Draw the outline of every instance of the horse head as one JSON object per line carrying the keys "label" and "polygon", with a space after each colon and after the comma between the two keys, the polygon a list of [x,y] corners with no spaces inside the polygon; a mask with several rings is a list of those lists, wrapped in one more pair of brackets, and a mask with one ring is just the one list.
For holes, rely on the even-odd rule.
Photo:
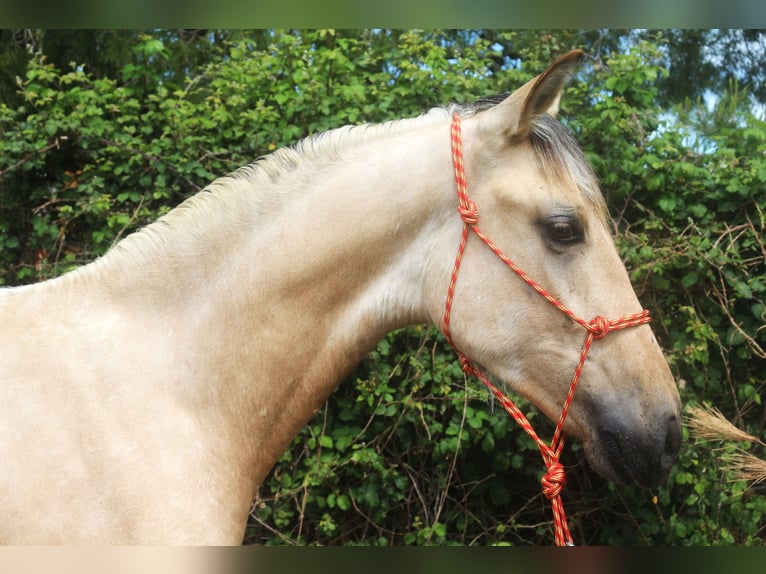
{"label": "horse head", "polygon": [[[566,403],[563,430],[581,440],[591,466],[606,479],[652,487],[665,479],[681,445],[680,399],[671,371],[654,336],[614,244],[605,203],[594,174],[585,157],[567,130],[555,118],[564,85],[581,55],[576,51],[559,59],[549,69],[491,108],[471,110],[461,123],[455,167],[459,197],[461,184],[467,187],[459,203],[465,242],[458,259],[459,279],[453,275],[445,318],[439,317],[444,300],[434,301],[432,313],[464,360],[477,362],[556,421]],[[587,356],[577,389],[570,406],[567,398],[575,368]],[[461,221],[456,215],[450,233],[455,233]],[[607,337],[610,327],[622,329]]]}

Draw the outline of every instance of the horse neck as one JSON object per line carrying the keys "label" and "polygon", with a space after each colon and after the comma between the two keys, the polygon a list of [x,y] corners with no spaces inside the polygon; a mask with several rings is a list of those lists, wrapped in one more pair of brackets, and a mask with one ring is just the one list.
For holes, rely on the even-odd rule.
{"label": "horse neck", "polygon": [[[236,421],[228,433],[240,452],[261,449],[262,455],[250,472],[258,483],[293,437],[352,367],[391,329],[429,319],[427,269],[438,252],[435,246],[448,214],[454,215],[447,120],[406,134],[381,137],[351,152],[329,169],[298,171],[279,182],[280,206],[246,210],[252,189],[235,193],[244,199],[211,216],[194,235],[171,229],[157,231],[186,239],[162,244],[155,254],[117,272],[114,265],[102,264],[101,275],[116,274],[122,281],[112,282],[110,290],[129,300],[134,319],[170,337],[166,377],[186,377],[177,385],[191,395],[187,400],[217,413],[214,431],[222,435],[221,420]],[[125,263],[136,247],[129,242],[112,257]],[[184,222],[176,216],[156,225],[171,228]],[[194,204],[185,216],[191,223]]]}

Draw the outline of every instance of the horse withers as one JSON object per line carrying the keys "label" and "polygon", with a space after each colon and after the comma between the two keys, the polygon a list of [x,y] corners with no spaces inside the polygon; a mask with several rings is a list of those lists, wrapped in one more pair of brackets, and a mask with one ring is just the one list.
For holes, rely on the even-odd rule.
{"label": "horse withers", "polygon": [[[618,317],[642,311],[610,233],[603,197],[583,154],[555,117],[564,83],[579,57],[573,52],[493,107],[435,109],[420,117],[374,126],[341,128],[283,149],[218,180],[151,225],[123,239],[99,260],[58,278],[34,285],[0,290],[0,461],[0,541],[11,544],[116,543],[239,544],[259,485],[293,437],[351,369],[389,330],[429,321],[444,329],[444,305],[466,214],[456,212],[455,174],[450,147],[452,115],[460,115],[464,179],[481,214],[481,229],[547,292],[582,317]],[[587,459],[599,474],[619,482],[655,485],[667,476],[680,444],[680,400],[670,370],[648,324],[614,333],[593,345],[562,430],[582,441]],[[469,237],[463,248],[460,278],[451,287],[450,337],[455,348],[557,420],[582,348],[582,327],[544,301],[481,242]]]}

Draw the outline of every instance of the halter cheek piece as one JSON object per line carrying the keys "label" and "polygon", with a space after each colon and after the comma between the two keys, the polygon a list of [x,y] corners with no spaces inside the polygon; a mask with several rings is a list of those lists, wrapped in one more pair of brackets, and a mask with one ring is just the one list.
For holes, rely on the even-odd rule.
{"label": "halter cheek piece", "polygon": [[[556,546],[573,545],[560,494],[566,483],[566,477],[563,465],[559,461],[565,439],[563,428],[587,355],[594,340],[601,339],[611,332],[648,323],[651,319],[648,310],[612,320],[599,315],[589,322],[580,317],[546,291],[503,253],[478,227],[479,216],[477,206],[468,196],[463,161],[460,116],[454,113],[452,120],[451,133],[452,157],[457,188],[458,204],[457,210],[463,222],[463,230],[450,281],[443,319],[443,331],[447,340],[457,355],[462,369],[468,376],[475,376],[484,384],[508,413],[534,441],[538,447],[546,467],[546,472],[542,479],[542,492],[551,501],[554,518],[554,534]],[[473,231],[500,259],[526,283],[547,301],[586,330],[586,336],[550,446],[543,442],[536,433],[526,417],[509,397],[490,382],[486,374],[474,365],[469,358],[457,349],[453,342],[450,327],[450,320],[455,288],[469,232]]]}

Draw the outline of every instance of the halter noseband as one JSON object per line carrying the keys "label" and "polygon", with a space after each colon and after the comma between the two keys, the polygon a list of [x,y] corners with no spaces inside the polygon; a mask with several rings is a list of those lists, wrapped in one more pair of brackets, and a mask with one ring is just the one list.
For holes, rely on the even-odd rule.
{"label": "halter noseband", "polygon": [[[546,472],[542,479],[542,492],[551,501],[554,518],[554,533],[555,543],[560,546],[573,545],[560,494],[566,482],[564,467],[559,461],[565,439],[563,428],[584,364],[593,341],[604,337],[611,332],[648,323],[651,319],[648,309],[612,321],[600,315],[589,322],[583,319],[546,291],[503,253],[478,227],[479,216],[476,204],[468,197],[463,160],[460,116],[454,113],[452,120],[451,135],[452,156],[458,199],[458,212],[463,222],[462,234],[450,281],[443,319],[443,331],[449,344],[457,354],[462,370],[469,376],[475,376],[488,388],[507,412],[535,442],[539,449],[546,467]],[[510,398],[490,382],[486,374],[474,365],[469,358],[457,349],[453,342],[450,327],[450,320],[456,283],[468,237],[469,230],[474,232],[492,251],[526,283],[546,300],[586,330],[586,336],[550,446],[541,440],[526,417]]]}

